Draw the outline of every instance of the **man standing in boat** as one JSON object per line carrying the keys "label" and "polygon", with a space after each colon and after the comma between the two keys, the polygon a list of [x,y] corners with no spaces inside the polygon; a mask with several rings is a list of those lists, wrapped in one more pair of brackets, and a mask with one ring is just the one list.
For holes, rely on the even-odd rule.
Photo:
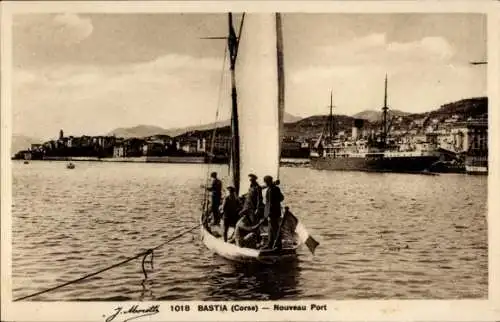
{"label": "man standing in boat", "polygon": [[225,197],[222,209],[223,209],[223,219],[224,231],[223,233],[224,241],[227,242],[227,236],[229,227],[235,227],[238,220],[239,204],[239,200],[234,187],[230,185],[227,189],[229,194]]}
{"label": "man standing in boat", "polygon": [[267,188],[265,200],[264,217],[268,219],[268,227],[269,237],[267,249],[281,248],[281,240],[279,237],[279,226],[281,214],[281,202],[285,199],[279,187],[273,182],[273,178],[270,176],[264,176],[264,182]]}
{"label": "man standing in boat", "polygon": [[221,216],[219,211],[220,203],[221,205],[222,187],[222,183],[217,177],[217,172],[212,172],[210,176],[211,176],[212,180],[212,183],[210,187],[207,187],[207,190],[211,192],[211,211],[213,215],[214,219],[214,225],[219,225],[220,223]]}
{"label": "man standing in boat", "polygon": [[245,199],[243,208],[240,213],[240,217],[241,217],[248,213],[250,221],[255,224],[260,219],[263,206],[262,188],[260,186],[257,182],[258,177],[254,174],[249,174],[250,186],[247,194]]}

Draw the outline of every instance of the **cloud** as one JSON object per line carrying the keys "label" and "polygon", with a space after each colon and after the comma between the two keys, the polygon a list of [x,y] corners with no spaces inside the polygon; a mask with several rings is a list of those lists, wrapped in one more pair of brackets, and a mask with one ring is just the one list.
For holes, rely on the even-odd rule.
{"label": "cloud", "polygon": [[[380,108],[383,98],[383,80],[386,73],[389,77],[389,91],[391,107],[410,112],[421,112],[437,108],[443,103],[473,96],[486,95],[486,75],[484,70],[475,68],[466,63],[455,60],[455,48],[443,37],[427,37],[409,42],[389,42],[384,34],[372,34],[336,45],[319,47],[311,56],[311,64],[306,67],[298,68],[290,72],[287,85],[287,101],[292,108],[289,112],[301,115],[308,114],[324,114],[330,90],[334,91],[334,98],[338,107],[337,113],[350,114],[363,110]],[[320,103],[317,97],[323,98]]]}
{"label": "cloud", "polygon": [[61,40],[63,40],[65,44],[78,43],[87,38],[91,35],[93,30],[93,26],[90,18],[83,18],[76,14],[68,13],[57,15],[52,20],[55,31],[57,33],[61,36]]}
{"label": "cloud", "polygon": [[405,64],[418,62],[437,63],[452,59],[455,53],[453,47],[449,44],[447,40],[441,37],[426,37],[417,41],[400,43],[401,42],[388,42],[385,34],[377,33],[379,34],[372,34],[349,41],[334,45],[320,47],[317,55],[314,60],[316,64],[343,65],[343,66],[357,64],[355,65],[392,64]]}
{"label": "cloud", "polygon": [[[29,133],[38,137],[48,137],[58,128],[64,128],[68,133],[79,134],[104,134],[116,127],[148,124],[166,127],[175,127],[216,121],[215,117],[218,99],[222,63],[222,59],[196,58],[186,55],[170,54],[148,62],[107,66],[79,65],[50,66],[29,69],[21,68],[14,68],[14,95],[13,100],[14,130],[19,133]],[[226,117],[230,108],[221,106],[220,118]]]}
{"label": "cloud", "polygon": [[14,39],[16,44],[21,44],[28,45],[33,48],[50,48],[52,51],[57,49],[58,46],[70,46],[81,42],[91,36],[94,29],[91,18],[86,18],[76,14],[69,13],[55,15],[51,14],[19,14],[14,17],[13,32]]}
{"label": "cloud", "polygon": [[416,55],[424,59],[430,60],[437,59],[442,61],[447,60],[452,58],[455,53],[453,49],[449,43],[444,39],[440,37],[425,37],[418,41],[405,43],[390,43],[386,44],[388,52],[406,55]]}
{"label": "cloud", "polygon": [[13,75],[13,80],[14,86],[22,86],[32,84],[37,82],[37,76],[35,73],[28,71],[19,69],[15,69]]}
{"label": "cloud", "polygon": [[331,46],[320,47],[310,66],[294,71],[291,76],[291,80],[296,83],[308,82],[313,78],[319,79],[356,78],[362,74],[379,76],[388,73],[394,74],[411,71],[416,72],[414,66],[418,65],[420,69],[433,69],[452,64],[452,59],[455,53],[451,45],[444,39],[440,37],[426,37],[416,41],[403,43],[393,42],[388,42],[385,34],[373,34],[358,38],[350,41]]}

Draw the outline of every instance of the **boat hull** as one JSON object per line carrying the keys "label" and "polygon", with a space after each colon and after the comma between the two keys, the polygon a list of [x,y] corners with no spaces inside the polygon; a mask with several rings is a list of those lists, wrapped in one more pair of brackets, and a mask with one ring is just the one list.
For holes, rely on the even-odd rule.
{"label": "boat hull", "polygon": [[466,166],[466,172],[467,174],[480,175],[488,175],[488,169],[487,167],[473,166]]}
{"label": "boat hull", "polygon": [[465,162],[465,169],[467,174],[484,175],[488,175],[488,157],[486,156],[467,156]]}
{"label": "boat hull", "polygon": [[379,157],[335,157],[331,156],[321,157],[310,157],[310,164],[313,169],[323,170],[350,171],[388,172],[413,173],[426,171],[430,169],[433,163],[437,162],[439,160],[439,156],[419,156],[397,157],[387,157],[383,156]]}
{"label": "boat hull", "polygon": [[202,218],[201,231],[201,238],[206,247],[213,252],[222,257],[231,261],[247,263],[248,262],[257,262],[267,264],[272,264],[296,258],[296,251],[299,245],[293,248],[284,248],[280,250],[263,250],[239,247],[234,244],[225,242],[222,238],[218,238],[211,234],[206,225],[204,224]]}

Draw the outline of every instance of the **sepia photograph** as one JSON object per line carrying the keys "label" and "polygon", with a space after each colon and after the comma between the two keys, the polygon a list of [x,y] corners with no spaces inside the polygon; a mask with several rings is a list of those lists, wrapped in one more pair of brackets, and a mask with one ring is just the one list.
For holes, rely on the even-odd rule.
{"label": "sepia photograph", "polygon": [[[20,12],[9,15],[9,41],[2,44],[2,56],[10,49],[9,76],[2,79],[3,95],[8,92],[8,121],[9,148],[2,147],[2,162],[8,161],[10,200],[2,189],[2,204],[9,199],[10,263],[8,294],[13,303],[92,302],[119,303],[95,314],[102,321],[147,320],[161,311],[186,312],[327,312],[329,300],[489,300],[488,199],[492,169],[489,165],[489,123],[488,14],[484,12],[253,12],[230,10],[215,12],[100,12],[64,10],[45,12]],[[178,302],[178,306],[160,306],[161,302]]]}

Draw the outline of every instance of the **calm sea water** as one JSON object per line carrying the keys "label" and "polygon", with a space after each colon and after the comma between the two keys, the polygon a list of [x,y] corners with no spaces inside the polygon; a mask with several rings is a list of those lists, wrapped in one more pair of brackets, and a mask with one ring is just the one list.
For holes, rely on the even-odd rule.
{"label": "calm sea water", "polygon": [[[200,241],[198,229],[155,251],[154,270],[148,269],[148,279],[144,280],[140,258],[85,281],[36,297],[31,300],[177,300],[380,299],[446,299],[487,297],[487,177],[448,174],[437,176],[318,171],[305,168],[281,168],[281,185],[287,203],[321,244],[314,257],[303,248],[297,261],[278,267],[248,266],[231,263],[207,251]],[[13,162],[13,266],[13,297],[17,298],[70,280],[115,263],[161,243],[167,239],[197,224],[203,197],[202,185],[207,174],[207,165],[76,162],[76,170],[67,170],[64,162],[34,162],[26,165],[21,162]],[[227,176],[227,167],[216,166],[212,168]]]}

